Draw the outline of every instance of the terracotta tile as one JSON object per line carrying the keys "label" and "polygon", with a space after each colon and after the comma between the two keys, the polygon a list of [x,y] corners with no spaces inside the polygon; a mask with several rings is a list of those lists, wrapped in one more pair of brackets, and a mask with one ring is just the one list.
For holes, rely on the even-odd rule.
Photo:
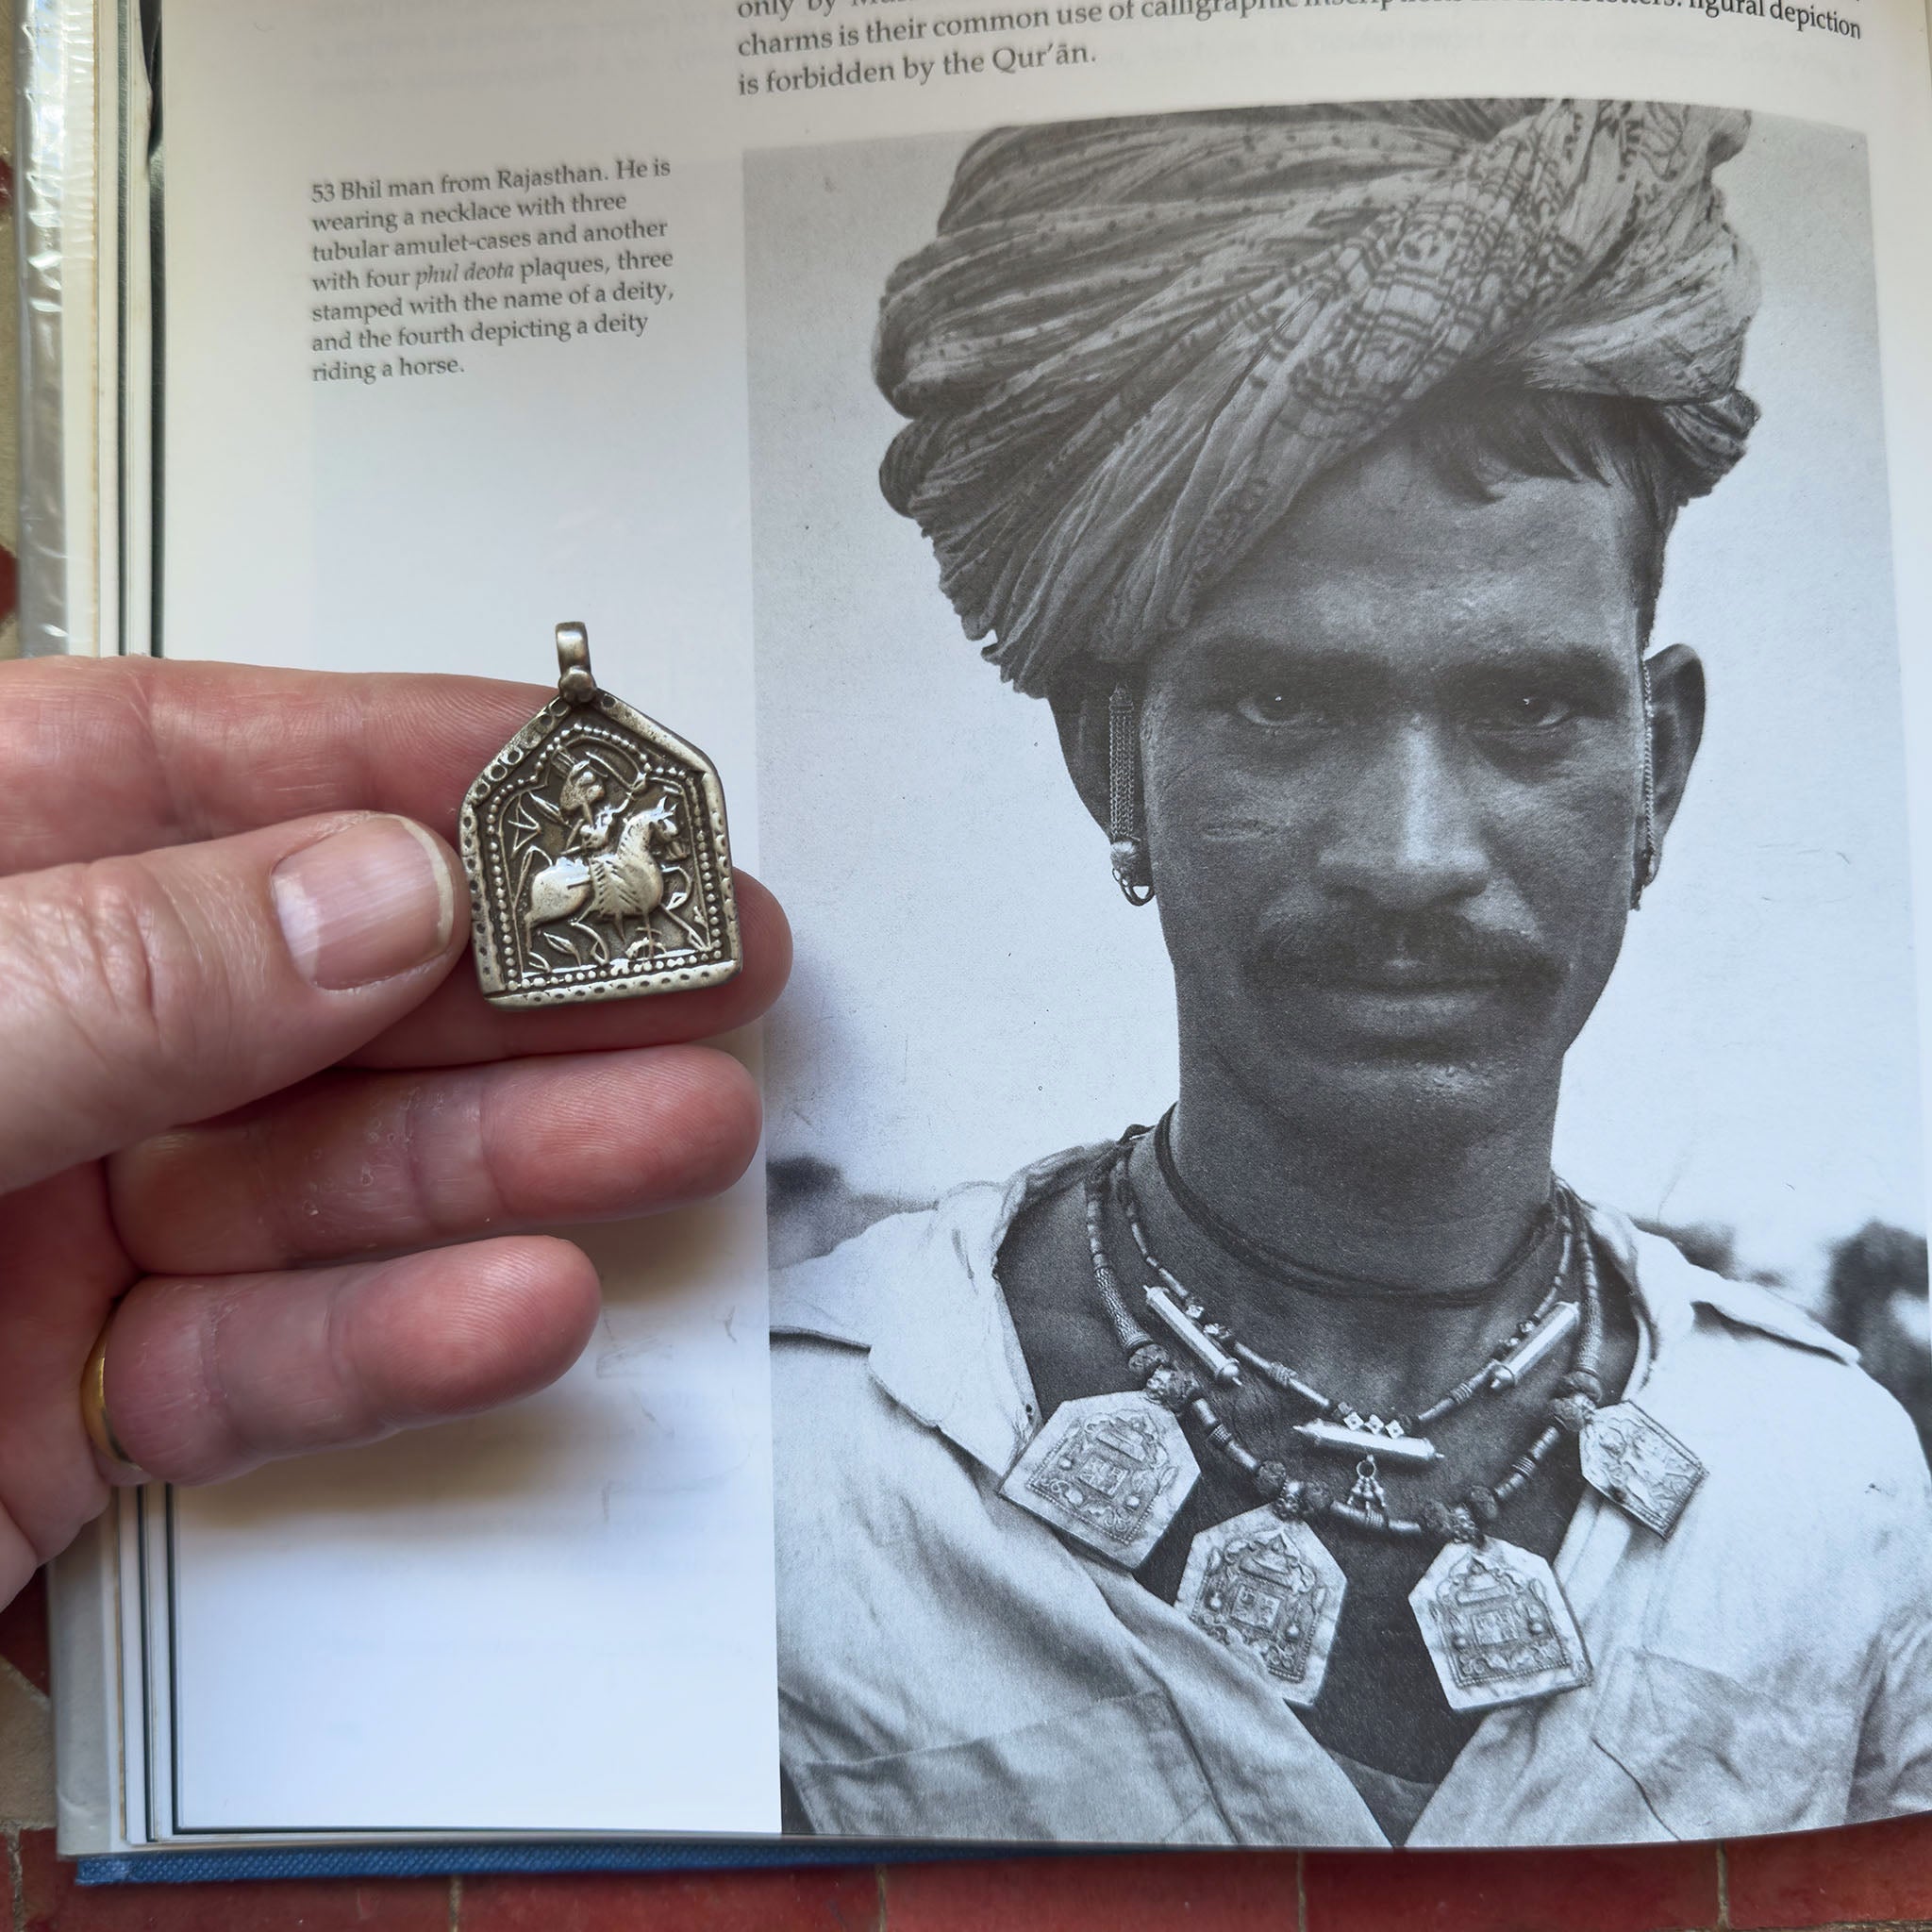
{"label": "terracotta tile", "polygon": [[1716,1853],[1710,1845],[1671,1845],[1591,1850],[1309,1855],[1306,1864],[1307,1932],[1702,1932],[1719,1922]]}
{"label": "terracotta tile", "polygon": [[1162,1932],[1180,1925],[1200,1926],[1203,1932],[1296,1932],[1295,1855],[1289,1853],[1161,1853],[966,1860],[888,1867],[885,1885],[888,1932]]}
{"label": "terracotta tile", "polygon": [[858,1866],[796,1870],[464,1878],[459,1919],[461,1932],[876,1932],[878,1889],[874,1867]]}
{"label": "terracotta tile", "polygon": [[0,1610],[0,1654],[43,1693],[51,1687],[44,1581],[44,1573],[37,1573],[25,1591]]}
{"label": "terracotta tile", "polygon": [[449,1890],[446,1879],[362,1881],[345,1880],[77,1887],[71,1863],[55,1858],[52,1832],[30,1832],[21,1838],[25,1897],[24,1932],[447,1932]]}
{"label": "terracotta tile", "polygon": [[1829,1831],[1731,1841],[1726,1847],[1730,1924],[1743,1932],[1764,1932],[1764,1928],[1807,1927],[1836,1922],[1932,1920],[1932,1817],[1922,1816]]}

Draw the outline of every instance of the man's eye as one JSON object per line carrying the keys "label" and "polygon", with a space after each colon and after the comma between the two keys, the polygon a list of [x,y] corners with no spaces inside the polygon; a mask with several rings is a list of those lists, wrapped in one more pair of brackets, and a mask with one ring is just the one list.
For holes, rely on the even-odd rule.
{"label": "man's eye", "polygon": [[1549,731],[1570,722],[1577,713],[1574,703],[1555,691],[1527,691],[1506,694],[1482,707],[1476,721],[1481,728],[1507,731]]}
{"label": "man's eye", "polygon": [[1235,709],[1248,723],[1270,726],[1296,725],[1317,727],[1330,726],[1337,722],[1337,708],[1307,692],[1272,686],[1255,688],[1237,698]]}

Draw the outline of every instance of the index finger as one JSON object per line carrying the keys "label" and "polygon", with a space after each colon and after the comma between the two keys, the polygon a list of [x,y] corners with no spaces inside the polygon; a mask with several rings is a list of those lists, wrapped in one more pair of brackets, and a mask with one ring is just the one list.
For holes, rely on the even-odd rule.
{"label": "index finger", "polygon": [[[554,688],[438,675],[300,672],[216,663],[48,658],[0,666],[0,875],[220,838],[325,810],[374,809],[410,818],[455,841],[460,801],[477,774],[508,739],[554,694]],[[758,1017],[779,992],[791,966],[791,936],[778,904],[744,872],[736,874],[744,969],[720,987],[645,999],[509,1014],[488,1005],[464,966],[405,1022],[369,1042],[355,1058],[372,1067],[473,1063],[514,1055],[672,1043],[729,1031]]]}
{"label": "index finger", "polygon": [[427,674],[344,674],[147,659],[43,658],[0,665],[0,874],[209,840],[320,813],[368,808],[413,818],[455,842],[459,805],[472,780],[512,733],[555,693],[547,687]]}

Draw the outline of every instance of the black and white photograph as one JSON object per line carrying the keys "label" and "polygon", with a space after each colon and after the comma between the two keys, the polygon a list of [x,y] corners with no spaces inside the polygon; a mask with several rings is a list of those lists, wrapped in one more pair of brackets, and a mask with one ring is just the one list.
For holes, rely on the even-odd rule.
{"label": "black and white photograph", "polygon": [[1643,101],[1482,99],[1255,106],[769,150],[744,158],[755,629],[762,864],[786,882],[798,965],[767,1040],[779,1708],[786,1829],[825,1838],[1315,1846],[1581,1844],[1775,1833],[1932,1809],[1932,1389],[1900,681],[1866,147],[1856,133],[1724,108]]}

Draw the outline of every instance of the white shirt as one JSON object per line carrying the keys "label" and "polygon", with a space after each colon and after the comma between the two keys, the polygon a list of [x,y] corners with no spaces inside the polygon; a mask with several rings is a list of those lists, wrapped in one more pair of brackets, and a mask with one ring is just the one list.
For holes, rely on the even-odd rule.
{"label": "white shirt", "polygon": [[[1040,1163],[1007,1185],[959,1188],[928,1211],[894,1216],[777,1280],[773,1319],[782,1743],[786,1773],[818,1832],[887,1837],[1363,1847],[1388,1842],[1353,1784],[1258,1673],[1124,1573],[1072,1546],[997,1490],[1041,1419],[993,1267],[1004,1233],[1024,1204],[1097,1149]],[[1772,1833],[1932,1808],[1932,1485],[1915,1431],[1898,1405],[1856,1367],[1856,1353],[1765,1290],[1711,1275],[1618,1215],[1591,1208],[1591,1224],[1633,1286],[1641,1341],[1628,1392],[1703,1460],[1709,1473],[1667,1541],[1587,1491],[1555,1561],[1594,1667],[1587,1688],[1488,1714],[1420,1816],[1410,1846],[1592,1843]]]}

